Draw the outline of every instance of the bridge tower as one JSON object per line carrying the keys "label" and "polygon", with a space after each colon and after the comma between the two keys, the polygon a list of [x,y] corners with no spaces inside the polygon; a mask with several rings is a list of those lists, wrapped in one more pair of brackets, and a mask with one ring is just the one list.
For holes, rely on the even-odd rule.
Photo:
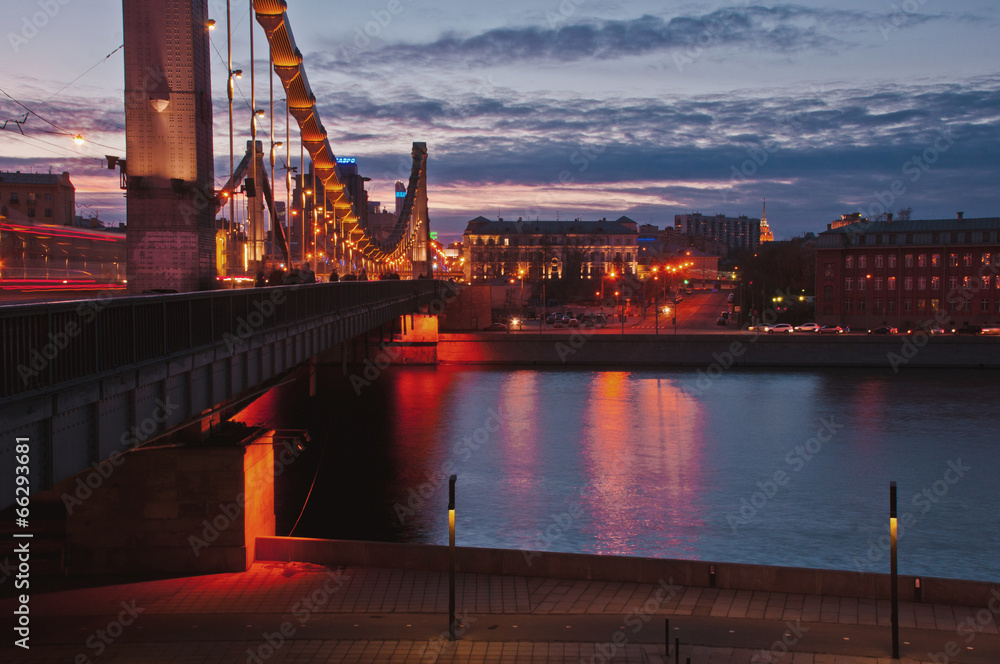
{"label": "bridge tower", "polygon": [[[422,274],[430,276],[432,269],[428,205],[426,178],[427,154],[427,147],[425,142],[413,142],[412,155],[415,169],[419,168],[413,205],[410,215],[410,226],[409,230],[412,240],[409,258],[412,266],[412,273],[414,277]],[[413,178],[411,176],[411,187]]]}
{"label": "bridge tower", "polygon": [[215,288],[216,268],[212,106],[207,0],[123,0],[126,134],[127,262],[129,292],[137,293],[156,288],[190,291]]}

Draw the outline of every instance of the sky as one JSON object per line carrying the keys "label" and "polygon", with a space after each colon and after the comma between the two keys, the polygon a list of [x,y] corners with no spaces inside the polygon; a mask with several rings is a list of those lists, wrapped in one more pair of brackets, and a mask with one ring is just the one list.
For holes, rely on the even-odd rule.
{"label": "sky", "polygon": [[[431,228],[444,240],[458,239],[472,217],[566,219],[630,218],[664,228],[683,212],[760,216],[763,199],[776,240],[824,230],[829,222],[856,210],[867,216],[911,207],[913,219],[1000,217],[1000,3],[992,0],[801,0],[785,3],[580,0],[514,0],[488,4],[446,0],[376,0],[364,3],[289,0],[288,16],[335,155],[356,157],[374,199],[391,205],[394,180],[408,178],[411,142],[426,141]],[[5,0],[1,9],[3,63],[0,121],[21,119],[25,111],[11,97],[40,114],[0,132],[0,170],[69,172],[77,189],[78,214],[115,222],[126,220],[117,174],[103,166],[104,155],[125,156],[121,3],[108,0]],[[212,38],[216,184],[221,187],[228,175],[225,1],[208,0],[210,15],[219,22]],[[233,6],[234,68],[250,71],[248,2]],[[249,138],[249,78],[244,75],[237,93],[237,146]],[[267,100],[266,40],[256,21],[257,94]],[[276,100],[275,133],[284,141],[284,110]],[[79,132],[88,140],[79,148],[69,138]],[[299,152],[293,129],[291,152],[296,166]]]}

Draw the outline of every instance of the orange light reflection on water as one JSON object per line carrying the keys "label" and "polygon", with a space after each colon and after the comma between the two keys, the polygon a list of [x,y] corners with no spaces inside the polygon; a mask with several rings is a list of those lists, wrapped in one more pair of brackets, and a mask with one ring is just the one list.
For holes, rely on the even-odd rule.
{"label": "orange light reflection on water", "polygon": [[[702,483],[702,448],[699,405],[672,380],[635,378],[626,372],[594,373],[586,399],[582,446],[593,490],[587,499],[593,521],[594,541],[600,542],[600,553],[627,554],[632,552],[631,539],[659,529],[664,533],[664,546],[674,551],[694,551],[694,536],[689,527],[704,525],[696,515],[705,488]],[[684,521],[689,524],[686,532],[671,529],[670,524]]]}

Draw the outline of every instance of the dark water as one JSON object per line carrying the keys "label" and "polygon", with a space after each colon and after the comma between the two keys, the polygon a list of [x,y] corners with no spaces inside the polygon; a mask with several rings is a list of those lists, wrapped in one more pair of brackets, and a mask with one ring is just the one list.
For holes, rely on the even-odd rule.
{"label": "dark water", "polygon": [[984,371],[891,372],[875,370],[730,371],[712,381],[692,370],[623,371],[398,367],[387,370],[358,395],[336,369],[321,374],[318,397],[308,398],[303,380],[277,387],[246,409],[237,419],[279,427],[306,427],[313,433],[313,445],[281,473],[278,483],[278,532],[288,535],[312,484],[312,492],[294,536],[447,543],[447,475],[457,473],[457,540],[459,545],[663,557],[888,572],[889,482],[899,483],[900,573],[1000,581],[1000,384],[995,373]]}

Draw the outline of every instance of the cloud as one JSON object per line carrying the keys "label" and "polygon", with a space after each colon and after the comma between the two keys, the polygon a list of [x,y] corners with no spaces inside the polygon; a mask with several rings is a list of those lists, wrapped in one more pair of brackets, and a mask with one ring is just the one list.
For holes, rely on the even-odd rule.
{"label": "cloud", "polygon": [[365,70],[404,65],[408,67],[435,66],[451,69],[480,66],[498,66],[531,62],[564,63],[592,59],[610,60],[642,55],[672,53],[688,58],[706,49],[745,48],[766,52],[789,53],[801,51],[828,50],[848,44],[846,34],[856,39],[863,33],[877,34],[887,29],[898,30],[953,18],[942,14],[931,15],[912,12],[883,14],[872,12],[816,8],[797,5],[781,5],[773,7],[756,6],[723,8],[704,14],[666,17],[646,15],[631,19],[563,21],[551,14],[546,26],[500,27],[469,35],[447,32],[432,42],[417,44],[356,45],[351,37],[329,43],[326,48],[307,57],[310,67],[341,71],[347,66]]}

